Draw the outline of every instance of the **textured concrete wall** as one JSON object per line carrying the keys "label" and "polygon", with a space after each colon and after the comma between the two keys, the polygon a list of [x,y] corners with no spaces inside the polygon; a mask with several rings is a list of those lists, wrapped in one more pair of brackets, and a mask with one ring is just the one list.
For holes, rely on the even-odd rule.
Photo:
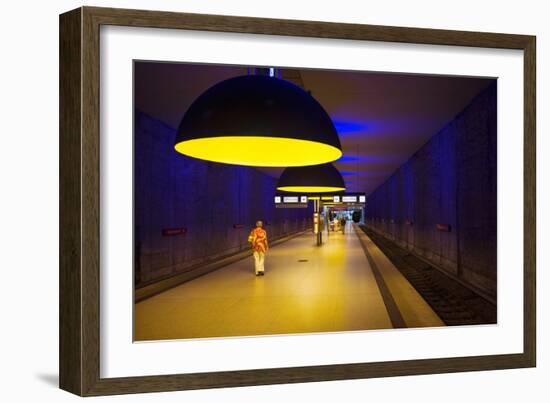
{"label": "textured concrete wall", "polygon": [[[384,183],[367,198],[366,224],[409,250],[430,260],[443,269],[495,297],[496,289],[497,170],[496,157],[497,128],[496,123],[496,82],[480,94],[457,116],[423,146]],[[449,225],[450,231],[437,230],[437,224]]]}
{"label": "textured concrete wall", "polygon": [[[247,237],[256,220],[260,219],[265,222],[269,238],[273,240],[311,227],[312,209],[275,209],[273,201],[276,179],[253,168],[207,162],[184,156],[174,151],[173,146],[175,131],[161,122],[136,110],[135,119],[134,198],[135,242],[135,279],[138,287],[172,275],[182,273],[196,266],[249,248]],[[163,236],[162,229],[184,227],[188,230],[185,235]],[[243,228],[234,228],[234,224],[242,224]]]}

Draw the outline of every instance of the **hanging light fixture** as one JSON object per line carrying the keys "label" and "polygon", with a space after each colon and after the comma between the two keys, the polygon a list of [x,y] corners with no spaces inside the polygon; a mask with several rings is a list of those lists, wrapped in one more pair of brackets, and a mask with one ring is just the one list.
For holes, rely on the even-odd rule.
{"label": "hanging light fixture", "polygon": [[284,170],[279,179],[277,185],[277,190],[289,192],[313,193],[338,192],[345,191],[345,183],[340,173],[331,163],[326,164],[302,167],[289,167]]}
{"label": "hanging light fixture", "polygon": [[184,115],[176,135],[175,150],[191,157],[217,162],[250,166],[281,167],[289,167],[313,165],[334,161],[342,155],[339,137],[330,117],[319,103],[307,92],[290,82],[274,77],[262,75],[249,75],[236,77],[222,81],[207,90],[195,100]]}

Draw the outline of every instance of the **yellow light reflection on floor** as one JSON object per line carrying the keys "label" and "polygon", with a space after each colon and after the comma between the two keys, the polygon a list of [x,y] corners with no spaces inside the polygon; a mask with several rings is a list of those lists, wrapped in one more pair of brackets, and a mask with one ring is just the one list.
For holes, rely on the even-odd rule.
{"label": "yellow light reflection on floor", "polygon": [[313,235],[308,232],[273,247],[267,252],[265,276],[255,277],[251,256],[135,304],[135,341],[278,334],[287,334],[393,328],[392,324],[372,269],[363,249],[360,238],[364,240],[408,327],[440,326],[444,325],[430,307],[365,233],[348,223],[345,233],[337,232],[325,233],[323,247],[316,246]]}
{"label": "yellow light reflection on floor", "polygon": [[318,193],[335,192],[344,191],[346,188],[338,187],[334,187],[312,186],[284,186],[276,188],[279,190],[289,192],[313,193]]}
{"label": "yellow light reflection on floor", "polygon": [[386,329],[392,326],[374,276],[356,235],[351,227],[346,233],[331,233],[322,247],[316,246],[313,235],[307,233],[271,248],[266,256],[266,274],[261,277],[255,277],[252,256],[152,297],[135,305],[135,341],[276,334],[374,329]]}
{"label": "yellow light reflection on floor", "polygon": [[316,165],[334,161],[341,157],[342,153],[338,148],[327,144],[306,140],[288,138],[253,136],[220,136],[183,141],[176,144],[174,149],[178,152],[196,158],[216,162],[249,166],[278,167],[290,167]]}

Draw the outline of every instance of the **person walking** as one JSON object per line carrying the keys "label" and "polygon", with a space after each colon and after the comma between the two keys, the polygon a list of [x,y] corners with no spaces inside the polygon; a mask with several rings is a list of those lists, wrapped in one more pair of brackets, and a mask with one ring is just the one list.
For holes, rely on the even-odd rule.
{"label": "person walking", "polygon": [[262,221],[257,221],[256,226],[251,232],[249,238],[252,247],[255,267],[255,272],[256,276],[263,276],[265,270],[264,265],[265,255],[268,249],[268,243],[267,234],[263,227]]}
{"label": "person walking", "polygon": [[343,215],[342,217],[341,215],[340,222],[342,233],[343,234],[345,233],[346,219]]}

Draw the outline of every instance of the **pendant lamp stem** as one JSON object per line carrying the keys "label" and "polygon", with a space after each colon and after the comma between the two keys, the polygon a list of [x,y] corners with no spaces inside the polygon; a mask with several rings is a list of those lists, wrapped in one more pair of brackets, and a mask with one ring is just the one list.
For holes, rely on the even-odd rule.
{"label": "pendant lamp stem", "polygon": [[321,219],[320,210],[321,204],[320,200],[314,200],[314,219],[313,217],[314,225],[314,230],[316,237],[316,245],[321,247],[322,243],[322,234]]}

